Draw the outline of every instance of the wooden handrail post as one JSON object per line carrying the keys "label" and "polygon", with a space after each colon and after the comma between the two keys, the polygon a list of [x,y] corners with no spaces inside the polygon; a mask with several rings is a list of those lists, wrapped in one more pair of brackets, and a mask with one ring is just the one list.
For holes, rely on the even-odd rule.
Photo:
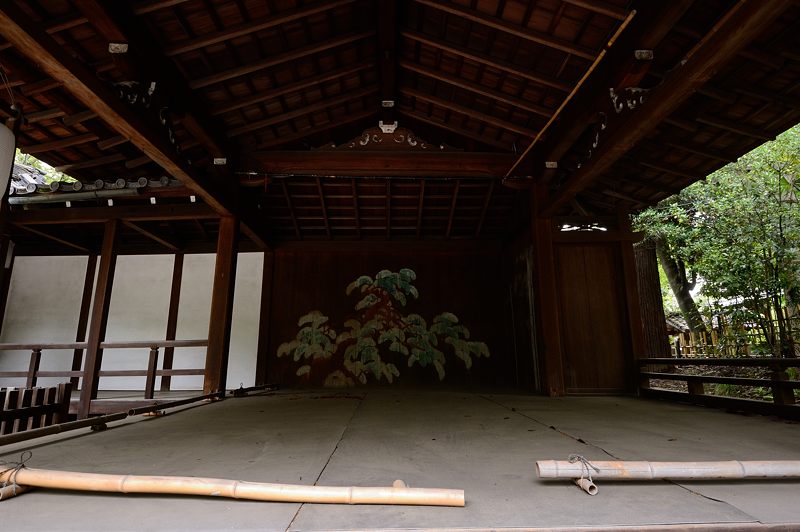
{"label": "wooden handrail post", "polygon": [[691,381],[687,381],[687,385],[688,393],[692,395],[705,395],[704,384],[702,381],[689,380]]}
{"label": "wooden handrail post", "polygon": [[146,399],[154,399],[154,393],[156,376],[156,372],[158,364],[158,357],[159,351],[157,346],[153,346],[150,350],[144,397]]}
{"label": "wooden handrail post", "polygon": [[41,348],[34,348],[31,352],[29,367],[26,384],[26,388],[32,388],[36,386],[37,382],[37,374],[39,370],[41,358]]}
{"label": "wooden handrail post", "polygon": [[784,386],[783,383],[788,380],[788,376],[785,370],[778,368],[773,368],[771,376],[772,383],[773,401],[775,404],[784,405],[791,405],[795,403],[794,389]]}

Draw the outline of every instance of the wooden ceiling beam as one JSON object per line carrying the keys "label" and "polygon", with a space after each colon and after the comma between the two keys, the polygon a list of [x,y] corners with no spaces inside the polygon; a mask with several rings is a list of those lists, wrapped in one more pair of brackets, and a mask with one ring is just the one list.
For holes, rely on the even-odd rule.
{"label": "wooden ceiling beam", "polygon": [[284,95],[296,92],[330,81],[345,77],[375,67],[374,61],[365,61],[356,65],[340,68],[307,78],[302,79],[296,82],[277,86],[266,91],[249,97],[237,98],[228,104],[216,106],[210,111],[213,116],[218,116],[250,106],[272,100]]}
{"label": "wooden ceiling beam", "polygon": [[189,167],[160,133],[152,130],[136,112],[116,97],[109,87],[84,65],[76,60],[61,46],[48,36],[12,2],[0,3],[0,25],[6,38],[14,44],[15,48],[50,76],[62,82],[69,92],[122,135],[130,139],[132,143],[173,176],[179,179],[221,214],[232,214],[232,202],[225,197],[223,190],[212,187],[210,183],[195,174],[195,170]]}
{"label": "wooden ceiling beam", "polygon": [[328,11],[353,3],[356,0],[335,0],[326,2],[318,2],[311,5],[270,14],[269,16],[263,19],[235,24],[223,30],[214,32],[192,39],[187,42],[169,46],[164,50],[164,54],[169,57],[197,50],[209,46],[280,26],[297,20]]}
{"label": "wooden ceiling beam", "polygon": [[671,72],[660,86],[649,94],[647,101],[615,129],[615,134],[605,140],[589,160],[564,183],[545,203],[542,215],[552,215],[579,192],[588,186],[661,122],[677,109],[700,87],[713,77],[720,68],[736,57],[739,52],[770,27],[775,20],[792,5],[791,0],[745,0],[733,6],[719,21],[704,40],[699,43],[688,53],[685,63]]}
{"label": "wooden ceiling beam", "polygon": [[547,161],[560,161],[584,132],[587,126],[596,120],[597,112],[609,108],[609,87],[617,87],[620,80],[627,78],[632,70],[636,70],[634,51],[638,49],[653,49],[658,46],[693,4],[695,0],[676,0],[669,2],[643,2],[637,6],[637,15],[613,45],[595,70],[584,82],[578,91],[548,130],[548,138],[537,143],[523,153],[515,165],[521,167],[520,174],[537,176],[544,181],[547,174],[543,164]]}
{"label": "wooden ceiling beam", "polygon": [[443,3],[437,0],[415,0],[416,2],[432,8],[508,34],[536,44],[567,53],[593,62],[599,52],[563,39],[514,24],[508,22],[499,18],[484,14],[474,9],[465,8],[453,3]]}
{"label": "wooden ceiling beam", "polygon": [[398,110],[399,113],[413,119],[436,127],[452,133],[458,136],[476,141],[482,144],[495,147],[506,152],[510,151],[512,147],[511,144],[507,144],[496,140],[492,138],[488,138],[464,129],[455,129],[449,124],[436,118],[424,114],[411,109],[405,109],[401,107]]}
{"label": "wooden ceiling beam", "polygon": [[127,227],[141,234],[174,252],[180,252],[180,247],[168,240],[142,227],[136,223],[127,220],[123,220],[123,224]]}
{"label": "wooden ceiling beam", "polygon": [[133,8],[133,12],[137,15],[141,15],[182,4],[190,0],[147,0],[137,3]]}
{"label": "wooden ceiling beam", "polygon": [[23,225],[13,224],[15,226],[25,231],[47,239],[65,246],[83,252],[81,253],[90,254],[89,248],[58,237],[44,231]]}
{"label": "wooden ceiling beam", "polygon": [[568,4],[583,8],[589,11],[600,14],[622,21],[628,16],[628,12],[624,9],[614,5],[598,0],[562,0],[562,2]]}
{"label": "wooden ceiling beam", "polygon": [[379,87],[375,86],[370,86],[359,90],[345,93],[336,98],[324,99],[314,104],[305,106],[299,109],[277,115],[261,120],[249,123],[239,127],[231,129],[227,132],[228,137],[232,138],[278,124],[319,111],[331,108],[348,102],[366,97],[379,91]]}
{"label": "wooden ceiling beam", "polygon": [[24,146],[20,146],[20,150],[29,154],[34,154],[67,148],[84,144],[98,140],[98,136],[92,133],[79,135],[38,144]]}
{"label": "wooden ceiling beam", "polygon": [[376,12],[377,18],[376,25],[378,29],[377,38],[377,58],[380,88],[380,101],[395,102],[391,107],[381,107],[380,114],[383,122],[389,124],[395,122],[396,110],[395,105],[398,97],[397,90],[397,81],[398,59],[397,55],[399,37],[397,33],[398,23],[398,0],[378,0]]}
{"label": "wooden ceiling beam", "polygon": [[203,88],[260,71],[284,63],[298,60],[317,53],[369,38],[374,36],[376,32],[371,30],[366,32],[350,33],[338,38],[308,45],[257,61],[199,78],[189,82],[189,88],[194,89]]}
{"label": "wooden ceiling beam", "polygon": [[487,114],[481,113],[469,107],[466,107],[444,99],[429,95],[429,94],[416,89],[401,87],[400,93],[435,105],[442,108],[467,116],[468,118],[477,120],[497,127],[532,139],[536,136],[537,132],[526,127],[503,120]]}
{"label": "wooden ceiling beam", "polygon": [[731,121],[716,117],[705,115],[695,117],[694,120],[699,123],[710,126],[715,128],[745,136],[764,142],[774,140],[773,136],[762,130],[755,127],[748,126],[738,121]]}
{"label": "wooden ceiling beam", "polygon": [[[205,204],[193,203],[195,204],[166,204],[106,207],[90,207],[52,208],[44,209],[12,211],[8,213],[9,223],[22,226],[35,225],[59,225],[68,224],[103,223],[110,219],[121,219],[126,221],[137,222],[176,220],[219,219],[219,214]],[[70,198],[65,193],[65,201]]]}
{"label": "wooden ceiling beam", "polygon": [[549,118],[555,110],[539,105],[538,105],[504,92],[488,88],[478,83],[472,82],[459,77],[448,74],[436,69],[431,69],[406,60],[402,60],[398,63],[401,68],[464,90],[479,95],[502,102],[515,108],[524,110],[537,115]]}
{"label": "wooden ceiling beam", "polygon": [[69,163],[55,167],[56,171],[61,172],[66,172],[89,168],[93,168],[117,162],[125,161],[126,157],[120,153],[116,153],[108,156],[96,158],[92,158],[75,163]]}
{"label": "wooden ceiling beam", "polygon": [[30,113],[25,115],[24,118],[25,123],[33,124],[41,121],[48,120],[65,116],[66,113],[60,108],[52,108]]}
{"label": "wooden ceiling beam", "polygon": [[409,152],[395,151],[359,151],[355,150],[339,151],[314,150],[314,151],[254,151],[249,155],[259,167],[252,169],[260,173],[290,175],[385,176],[389,177],[412,176],[429,177],[434,176],[485,177],[500,177],[513,159],[513,154],[484,153],[476,152],[448,152],[426,151]]}
{"label": "wooden ceiling beam", "polygon": [[553,77],[532,73],[527,67],[518,65],[473,51],[463,46],[446,43],[436,37],[432,37],[416,31],[402,31],[400,35],[411,40],[452,54],[513,75],[521,78],[565,92],[569,92],[573,88],[570,84]]}

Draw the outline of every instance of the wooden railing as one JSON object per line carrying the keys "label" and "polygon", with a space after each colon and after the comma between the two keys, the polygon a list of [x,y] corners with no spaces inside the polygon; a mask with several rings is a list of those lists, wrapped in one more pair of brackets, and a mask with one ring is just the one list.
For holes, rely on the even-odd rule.
{"label": "wooden railing", "polygon": [[[647,358],[638,360],[640,380],[639,384],[640,394],[646,397],[664,398],[719,407],[755,411],[768,414],[776,414],[788,417],[800,417],[800,409],[795,398],[795,390],[800,389],[800,381],[789,379],[786,368],[800,368],[800,359],[747,357],[749,358]],[[727,367],[754,368],[764,368],[770,370],[770,378],[760,378],[714,375],[701,375],[676,373],[673,368],[682,366],[701,366],[715,368]],[[706,390],[705,384],[719,384],[766,388],[772,391],[772,402],[763,400],[738,398],[712,394]],[[651,386],[653,380],[677,381],[686,383],[687,392],[674,391]]]}
{"label": "wooden railing", "polygon": [[0,388],[0,435],[16,433],[44,427],[68,421],[68,414],[70,405],[71,383],[62,383],[57,386],[48,388],[28,388],[20,390],[11,388]]}
{"label": "wooden railing", "polygon": [[[156,376],[189,376],[204,375],[204,368],[175,369],[171,368],[158,369],[159,348],[207,347],[208,340],[197,340],[118,341],[102,342],[99,346],[104,349],[149,349],[149,356],[147,368],[142,370],[103,370],[99,371],[99,377],[146,377],[144,396],[145,400],[154,398]],[[39,378],[47,377],[76,379],[84,376],[84,371],[80,370],[45,371],[39,369],[43,350],[84,350],[88,347],[86,342],[75,342],[71,343],[8,343],[0,344],[0,351],[23,350],[31,351],[28,371],[0,371],[0,378],[24,378],[26,382],[25,387],[31,388],[35,387]]]}

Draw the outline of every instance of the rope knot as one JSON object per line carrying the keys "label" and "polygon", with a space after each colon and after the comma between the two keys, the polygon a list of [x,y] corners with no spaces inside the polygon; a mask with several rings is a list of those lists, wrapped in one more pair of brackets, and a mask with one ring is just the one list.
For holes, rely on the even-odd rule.
{"label": "rope knot", "polygon": [[598,473],[600,472],[600,469],[594,465],[587,459],[583,456],[579,454],[571,454],[568,458],[568,462],[572,463],[581,462],[581,479],[587,478],[592,483],[591,469]]}
{"label": "rope knot", "polygon": [[6,480],[0,487],[0,488],[4,488],[8,486],[12,486],[12,497],[17,495],[16,491],[17,485],[16,480],[16,476],[19,471],[25,467],[26,462],[28,462],[32,456],[32,452],[28,450],[21,453],[19,461],[12,461],[0,460],[0,467],[5,466],[11,466],[0,470],[0,475],[3,475],[11,470],[11,473]]}

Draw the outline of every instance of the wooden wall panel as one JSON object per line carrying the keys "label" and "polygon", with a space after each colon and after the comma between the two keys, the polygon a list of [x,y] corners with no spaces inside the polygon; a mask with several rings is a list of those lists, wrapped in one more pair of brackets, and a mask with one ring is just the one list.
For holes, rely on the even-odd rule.
{"label": "wooden wall panel", "polygon": [[562,244],[555,247],[559,295],[559,305],[564,356],[564,379],[567,393],[611,393],[627,391],[631,388],[628,372],[630,358],[630,346],[629,333],[626,328],[627,319],[619,252],[619,247],[615,245],[570,245]]}
{"label": "wooden wall panel", "polygon": [[[334,344],[339,334],[351,328],[344,323],[354,318],[363,326],[374,313],[371,309],[356,310],[356,305],[365,295],[357,289],[348,296],[346,286],[363,275],[373,279],[382,270],[398,272],[405,268],[413,270],[417,277],[412,282],[420,294],[417,299],[409,296],[405,307],[394,301],[394,308],[402,315],[419,314],[432,329],[433,317],[445,312],[452,313],[469,331],[469,338],[460,338],[465,341],[485,343],[490,356],[470,356],[472,367],[468,370],[441,336],[436,347],[445,354],[444,380],[439,380],[439,373],[432,362],[422,368],[418,362],[409,367],[405,356],[389,352],[385,344],[380,351],[381,360],[395,364],[400,376],[393,376],[393,385],[492,385],[513,386],[515,382],[513,353],[509,348],[511,331],[507,297],[508,285],[504,274],[502,257],[496,254],[462,252],[451,254],[440,252],[371,252],[366,245],[363,251],[348,250],[340,252],[277,250],[275,254],[269,346],[265,365],[268,369],[267,380],[284,386],[314,386],[322,384],[325,378],[342,366],[342,352],[328,357],[307,358],[295,350],[277,357],[281,345],[295,340],[303,327],[297,320],[313,311],[318,311],[329,319],[319,326]],[[387,379],[368,378],[368,384],[387,385]],[[309,373],[297,375],[298,369],[309,365]],[[347,344],[341,343],[343,352]]]}

